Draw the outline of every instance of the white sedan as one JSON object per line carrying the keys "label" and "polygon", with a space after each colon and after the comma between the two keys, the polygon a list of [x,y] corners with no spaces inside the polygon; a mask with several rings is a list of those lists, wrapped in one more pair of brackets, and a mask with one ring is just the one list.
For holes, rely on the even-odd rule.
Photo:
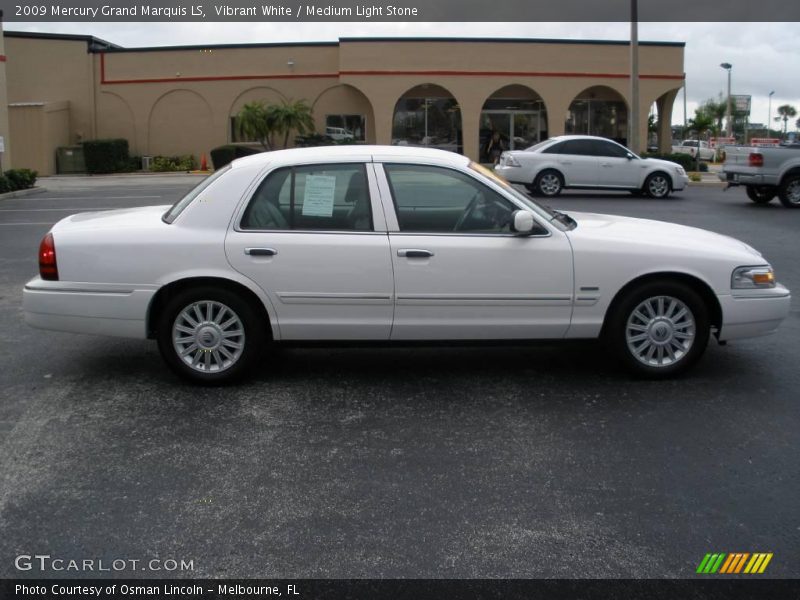
{"label": "white sedan", "polygon": [[43,239],[39,252],[40,274],[24,287],[24,318],[34,327],[72,332],[155,339],[166,362],[181,375],[204,384],[233,380],[256,364],[263,346],[281,343],[360,341],[367,342],[602,338],[625,366],[646,376],[670,376],[690,366],[701,356],[712,333],[721,341],[772,333],[789,312],[790,292],[775,281],[772,268],[758,252],[743,242],[707,231],[667,223],[595,214],[565,214],[540,206],[483,167],[453,153],[422,148],[353,146],[288,150],[243,157],[209,177],[174,205],[77,214],[59,221]]}
{"label": "white sedan", "polygon": [[678,163],[658,159],[641,158],[623,146],[609,139],[591,136],[559,136],[544,141],[525,150],[504,152],[494,170],[510,182],[524,185],[534,194],[547,197],[557,196],[564,188],[623,190],[638,194],[645,194],[653,198],[666,198],[671,192],[684,189],[689,181],[687,173]]}

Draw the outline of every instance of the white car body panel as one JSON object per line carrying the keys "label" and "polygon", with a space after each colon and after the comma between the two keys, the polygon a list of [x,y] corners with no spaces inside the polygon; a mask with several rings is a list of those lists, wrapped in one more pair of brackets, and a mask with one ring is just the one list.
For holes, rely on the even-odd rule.
{"label": "white car body panel", "polygon": [[[231,170],[205,188],[170,225],[161,219],[167,207],[151,207],[82,214],[66,218],[53,227],[60,281],[45,281],[37,277],[27,284],[22,296],[26,321],[34,327],[74,332],[133,337],[148,337],[148,318],[154,296],[165,286],[188,278],[211,277],[238,283],[250,290],[265,306],[274,340],[444,340],[593,338],[598,335],[614,295],[636,278],[656,273],[679,273],[704,283],[722,307],[721,340],[771,333],[789,312],[790,294],[782,285],[768,290],[731,290],[731,272],[739,266],[768,264],[756,251],[740,241],[702,230],[654,221],[575,213],[576,229],[560,227],[501,185],[470,170],[465,156],[414,147],[315,148],[265,153],[234,161]],[[240,231],[238,221],[257,184],[272,170],[285,165],[356,162],[367,164],[374,232],[276,231]],[[535,217],[538,235],[400,232],[383,162],[440,165],[472,177]],[[429,258],[398,257],[398,250],[423,249],[433,253]],[[270,257],[246,255],[245,248],[273,247],[278,253]]]}

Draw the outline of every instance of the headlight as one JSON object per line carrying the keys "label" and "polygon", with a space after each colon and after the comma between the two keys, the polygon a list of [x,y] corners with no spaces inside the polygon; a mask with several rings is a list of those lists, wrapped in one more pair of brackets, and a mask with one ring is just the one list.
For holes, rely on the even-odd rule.
{"label": "headlight", "polygon": [[774,288],[776,284],[773,269],[769,266],[743,266],[735,269],[732,275],[731,282],[732,289],[749,289]]}
{"label": "headlight", "polygon": [[502,153],[500,160],[500,164],[506,166],[517,167],[521,167],[521,165],[514,156],[507,153]]}
{"label": "headlight", "polygon": [[681,166],[677,166],[676,168],[676,172],[680,175],[686,175],[686,173],[685,169]]}

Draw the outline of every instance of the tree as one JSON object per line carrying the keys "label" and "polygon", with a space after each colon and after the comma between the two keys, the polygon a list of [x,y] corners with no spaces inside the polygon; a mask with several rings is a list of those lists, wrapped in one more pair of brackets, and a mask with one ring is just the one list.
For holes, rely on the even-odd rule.
{"label": "tree", "polygon": [[267,105],[261,101],[254,101],[245,104],[239,112],[237,116],[236,124],[238,131],[242,136],[259,142],[266,151],[272,150],[272,135],[275,130],[275,125],[274,116]]}
{"label": "tree", "polygon": [[788,120],[795,117],[797,114],[797,110],[793,106],[786,104],[778,107],[777,110],[779,116],[777,120],[783,120],[783,137],[786,138]]}
{"label": "tree", "polygon": [[312,133],[315,129],[311,107],[303,100],[288,101],[284,100],[281,104],[268,107],[273,121],[275,133],[284,135],[283,145],[284,149],[288,146],[288,142],[291,131],[295,130],[300,134]]}
{"label": "tree", "polygon": [[709,99],[698,109],[703,112],[711,118],[713,122],[710,128],[716,135],[723,130],[723,120],[727,114],[727,99],[724,99],[720,93],[719,100]]}
{"label": "tree", "polygon": [[[698,140],[702,139],[704,134],[713,129],[714,125],[714,117],[705,112],[702,107],[695,111],[695,117],[687,123],[689,131],[696,133]],[[698,151],[695,157],[696,169],[699,170],[700,166],[700,157],[699,146]]]}

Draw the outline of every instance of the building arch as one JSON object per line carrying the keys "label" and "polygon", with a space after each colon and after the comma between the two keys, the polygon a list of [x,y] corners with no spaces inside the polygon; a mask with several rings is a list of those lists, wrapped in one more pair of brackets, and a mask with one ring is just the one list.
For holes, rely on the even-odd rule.
{"label": "building arch", "polygon": [[[312,105],[312,111],[317,132],[322,134],[329,133],[336,139],[342,139],[337,136],[353,136],[354,141],[372,144],[376,143],[376,137],[375,116],[372,104],[365,94],[357,88],[348,84],[339,84],[328,87],[317,96]],[[327,128],[335,128],[333,133],[329,132]]]}
{"label": "building arch", "polygon": [[596,85],[585,89],[574,97],[568,109],[565,124],[565,134],[573,134],[594,135],[612,139],[627,146],[629,108],[627,100],[620,92],[608,86],[602,85]]}
{"label": "building arch", "polygon": [[526,85],[513,83],[506,85],[496,90],[485,99],[481,111],[479,121],[479,149],[481,162],[493,162],[490,147],[506,150],[523,149],[548,138],[547,112],[543,98],[535,91]]}
{"label": "building arch", "polygon": [[449,90],[439,85],[431,83],[423,83],[409,89],[399,97],[395,104],[392,119],[392,145],[414,145],[436,148],[463,153],[462,117],[459,102]]}
{"label": "building arch", "polygon": [[171,155],[192,154],[196,156],[209,152],[214,145],[213,112],[210,104],[202,95],[195,91],[187,89],[174,89],[163,94],[153,104],[148,119],[148,130],[147,153],[154,155]]}
{"label": "building arch", "polygon": [[125,98],[114,92],[104,90],[99,96],[97,110],[98,132],[96,136],[100,139],[122,138],[128,140],[130,152],[135,155],[138,150],[138,141],[136,135],[136,123],[133,109]]}

